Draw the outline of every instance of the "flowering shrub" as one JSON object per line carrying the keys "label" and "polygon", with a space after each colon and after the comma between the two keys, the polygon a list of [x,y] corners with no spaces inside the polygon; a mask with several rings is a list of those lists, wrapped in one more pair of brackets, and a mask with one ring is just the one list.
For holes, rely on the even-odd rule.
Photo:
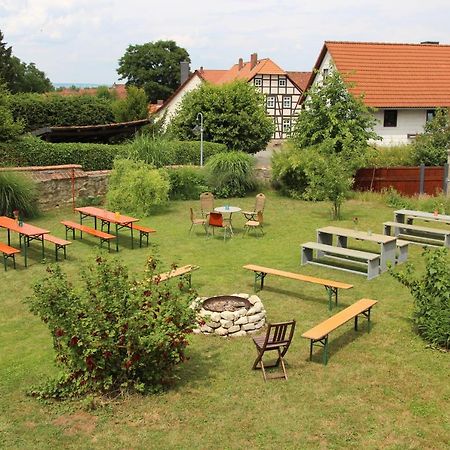
{"label": "flowering shrub", "polygon": [[113,394],[124,392],[156,392],[169,382],[174,366],[185,359],[184,351],[188,343],[186,336],[191,331],[195,321],[195,311],[189,307],[196,294],[191,290],[183,290],[184,281],[181,279],[160,283],[157,274],[157,261],[149,259],[144,276],[140,281],[129,278],[127,268],[119,262],[97,257],[96,263],[82,270],[83,285],[77,289],[73,287],[58,265],[48,269],[48,276],[34,287],[34,295],[28,299],[32,311],[46,323],[52,336],[58,365],[63,369],[62,375],[44,386],[31,390],[31,394],[43,398],[63,399],[92,393]]}

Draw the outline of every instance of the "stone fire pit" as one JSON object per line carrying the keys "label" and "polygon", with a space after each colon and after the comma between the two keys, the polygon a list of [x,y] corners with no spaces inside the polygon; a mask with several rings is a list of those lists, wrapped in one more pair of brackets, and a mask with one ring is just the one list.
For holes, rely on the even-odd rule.
{"label": "stone fire pit", "polygon": [[194,330],[195,333],[212,334],[231,337],[244,336],[249,333],[252,333],[260,329],[265,323],[266,312],[262,303],[258,296],[241,293],[240,294],[226,295],[211,297],[198,297],[195,301],[196,304],[200,304],[201,308],[198,315],[199,324],[198,328]]}

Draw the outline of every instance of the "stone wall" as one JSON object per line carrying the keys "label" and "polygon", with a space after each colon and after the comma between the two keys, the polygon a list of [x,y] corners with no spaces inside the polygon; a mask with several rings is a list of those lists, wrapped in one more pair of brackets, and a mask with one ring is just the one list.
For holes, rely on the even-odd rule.
{"label": "stone wall", "polygon": [[74,194],[75,202],[77,203],[84,200],[88,202],[90,198],[94,198],[99,197],[103,199],[106,195],[110,170],[96,171],[83,171],[79,165],[66,165],[64,166],[30,167],[10,168],[7,170],[21,172],[26,174],[32,178],[37,184],[39,208],[43,211],[65,206],[72,206],[72,178],[73,176]]}

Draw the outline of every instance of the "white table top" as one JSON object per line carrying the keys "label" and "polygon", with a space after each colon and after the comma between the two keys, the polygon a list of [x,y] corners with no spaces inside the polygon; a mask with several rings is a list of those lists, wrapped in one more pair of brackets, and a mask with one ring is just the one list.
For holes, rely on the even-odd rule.
{"label": "white table top", "polygon": [[216,212],[225,213],[231,213],[240,212],[241,210],[241,208],[233,206],[223,206],[219,207],[217,207],[213,210]]}
{"label": "white table top", "polygon": [[396,240],[396,236],[389,236],[380,234],[370,233],[370,234],[366,231],[359,231],[346,228],[337,227],[333,226],[329,226],[320,228],[316,231],[326,233],[339,236],[343,236],[360,240],[381,243],[385,243],[390,242]]}
{"label": "white table top", "polygon": [[450,215],[439,214],[435,215],[436,214],[432,213],[421,211],[403,209],[394,211],[395,216],[396,215],[403,215],[415,218],[420,218],[428,220],[433,220],[443,222],[450,223]]}

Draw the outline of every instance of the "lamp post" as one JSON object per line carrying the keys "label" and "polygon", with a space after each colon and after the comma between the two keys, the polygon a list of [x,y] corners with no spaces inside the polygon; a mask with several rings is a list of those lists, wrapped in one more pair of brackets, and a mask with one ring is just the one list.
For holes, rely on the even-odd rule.
{"label": "lamp post", "polygon": [[200,112],[197,114],[196,121],[198,121],[200,117],[200,121],[200,162],[200,166],[203,166],[203,114]]}

